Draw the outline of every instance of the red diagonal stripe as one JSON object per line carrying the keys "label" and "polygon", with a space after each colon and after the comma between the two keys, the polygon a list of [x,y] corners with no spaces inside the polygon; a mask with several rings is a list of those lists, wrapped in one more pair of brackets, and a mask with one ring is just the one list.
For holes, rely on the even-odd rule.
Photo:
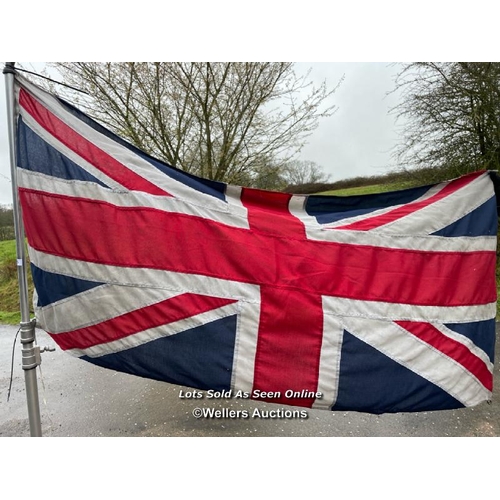
{"label": "red diagonal stripe", "polygon": [[89,163],[126,188],[131,190],[140,191],[155,195],[171,196],[171,195],[152,183],[135,173],[72,129],[47,109],[32,96],[23,89],[21,89],[19,99],[20,104],[41,126],[62,143]]}
{"label": "red diagonal stripe", "polygon": [[430,323],[403,321],[395,322],[412,334],[435,348],[460,364],[475,376],[486,389],[492,391],[493,385],[493,376],[484,361],[471,352],[468,348],[459,342],[446,336]]}
{"label": "red diagonal stripe", "polygon": [[437,193],[427,199],[406,204],[395,209],[380,215],[364,219],[353,223],[335,227],[334,229],[354,230],[365,231],[377,228],[402,218],[430,205],[454,193],[483,174],[483,172],[475,172],[468,175],[452,181]]}
{"label": "red diagonal stripe", "polygon": [[31,246],[37,250],[64,257],[117,266],[144,267],[210,276],[229,280],[354,299],[425,305],[450,306],[487,304],[496,301],[495,251],[459,252],[436,252],[374,247],[305,240],[287,234],[280,236],[232,227],[206,219],[147,208],[116,207],[108,203],[49,194],[20,188],[20,196],[27,236]]}
{"label": "red diagonal stripe", "polygon": [[51,336],[63,350],[72,349],[85,349],[100,344],[115,341],[148,329],[171,323],[236,302],[235,300],[226,299],[193,294],[183,294],[155,304],[133,311],[89,327],[53,335]]}

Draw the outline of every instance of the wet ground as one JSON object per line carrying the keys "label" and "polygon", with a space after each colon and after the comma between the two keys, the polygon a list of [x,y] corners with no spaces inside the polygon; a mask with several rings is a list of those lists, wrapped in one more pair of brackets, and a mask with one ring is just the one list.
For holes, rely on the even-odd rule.
{"label": "wet ground", "polygon": [[[386,437],[500,436],[500,372],[497,364],[494,373],[494,392],[491,404],[485,403],[473,408],[448,411],[401,414],[372,415],[353,412],[334,412],[278,406],[244,399],[185,399],[180,396],[190,389],[106,370],[72,357],[58,349],[54,352],[43,353],[38,380],[43,435],[57,437],[140,436],[173,437],[196,436],[241,437],[245,436],[290,437],[298,436],[319,437],[337,436]],[[19,339],[16,345],[11,395],[7,402],[10,377],[12,349],[17,327],[0,326],[0,437],[21,437],[30,435]],[[40,346],[55,346],[46,333],[37,329],[37,339]],[[276,409],[305,411],[306,415],[280,417]],[[198,411],[208,413],[216,410],[222,411],[222,417],[194,417]],[[497,342],[497,360],[500,347]]]}

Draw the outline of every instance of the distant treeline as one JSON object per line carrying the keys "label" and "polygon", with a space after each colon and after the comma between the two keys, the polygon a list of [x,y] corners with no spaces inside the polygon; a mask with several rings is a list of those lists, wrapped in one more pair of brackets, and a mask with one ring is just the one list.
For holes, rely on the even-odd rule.
{"label": "distant treeline", "polygon": [[458,171],[453,168],[437,168],[425,168],[402,170],[396,170],[385,174],[366,177],[355,177],[341,180],[331,183],[312,183],[289,186],[283,191],[290,193],[297,194],[311,194],[343,189],[382,184],[400,184],[409,187],[436,183],[456,178],[467,172]]}
{"label": "distant treeline", "polygon": [[4,205],[0,205],[0,241],[11,240],[15,238],[14,231],[14,225],[13,210],[12,206]]}

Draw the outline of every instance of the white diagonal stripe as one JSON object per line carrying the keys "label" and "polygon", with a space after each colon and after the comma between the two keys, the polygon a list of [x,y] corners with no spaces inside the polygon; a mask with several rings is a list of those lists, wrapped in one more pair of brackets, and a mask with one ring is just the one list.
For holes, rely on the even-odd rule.
{"label": "white diagonal stripe", "polygon": [[421,202],[426,200],[438,193],[445,187],[446,183],[442,183],[431,187],[421,196],[412,202],[392,205],[389,207],[378,209],[365,214],[345,218],[331,223],[327,223],[322,226],[325,228],[332,229],[364,220],[368,220],[374,217],[380,216],[390,212],[403,206],[411,206],[412,204]]}
{"label": "white diagonal stripe", "polygon": [[220,308],[209,311],[167,324],[141,331],[137,333],[109,342],[95,345],[91,347],[83,349],[70,349],[65,351],[75,356],[79,356],[99,357],[104,355],[116,353],[125,350],[130,349],[161,338],[174,335],[190,329],[192,329],[207,323],[233,315],[237,313],[237,303],[224,306]]}
{"label": "white diagonal stripe", "polygon": [[467,348],[472,354],[482,360],[487,367],[490,372],[493,372],[494,366],[489,357],[484,351],[475,344],[467,337],[456,332],[450,329],[444,325],[439,323],[433,324],[433,326],[447,337],[461,344]]}
{"label": "white diagonal stripe", "polygon": [[[49,110],[66,124],[100,149],[138,175],[167,192],[193,204],[192,188],[164,174],[149,162],[114,140],[100,133],[76,117],[62,106],[59,101],[49,94],[20,76],[16,76],[17,80]],[[198,192],[194,204],[198,203],[202,206],[206,206],[215,208],[220,205],[224,206],[225,202],[202,192]],[[19,84],[17,84],[17,92],[19,92]]]}
{"label": "white diagonal stripe", "polygon": [[[374,229],[369,232],[406,234],[410,231],[413,233],[429,234],[438,231],[462,218],[487,201],[494,196],[494,188],[488,173],[484,173],[458,190],[445,197],[399,219]],[[468,203],[464,203],[464,199],[472,200]]]}
{"label": "white diagonal stripe", "polygon": [[46,193],[106,202],[117,207],[152,208],[168,213],[178,213],[215,221],[233,227],[248,228],[247,210],[240,207],[231,207],[227,204],[220,205],[215,209],[190,203],[173,197],[158,196],[136,191],[112,191],[89,181],[70,180],[55,178],[42,173],[29,171],[18,167],[18,174],[19,186],[28,189],[42,191]]}
{"label": "white diagonal stripe", "polygon": [[151,288],[138,288],[131,286],[109,285],[102,285],[42,307],[36,307],[37,323],[44,329],[52,334],[56,334],[87,327],[162,301],[180,295],[182,292]]}
{"label": "white diagonal stripe", "polygon": [[433,383],[447,392],[466,406],[474,406],[490,398],[492,394],[477,379],[474,375],[457,362],[419,339],[393,322],[360,318],[344,317],[343,321],[346,329],[350,333],[378,350],[390,358]]}
{"label": "white diagonal stripe", "polygon": [[[21,108],[20,114],[23,118],[24,123],[30,128],[47,143],[91,175],[113,189],[124,190],[125,188],[120,184],[92,165],[87,161],[65,145],[47,131],[28,113]],[[18,168],[18,172],[23,170]],[[39,185],[37,189],[41,189]]]}

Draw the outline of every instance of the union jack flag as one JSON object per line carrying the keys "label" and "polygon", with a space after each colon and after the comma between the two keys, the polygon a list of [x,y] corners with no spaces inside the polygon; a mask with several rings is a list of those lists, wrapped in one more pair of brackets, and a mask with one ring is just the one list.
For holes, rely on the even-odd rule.
{"label": "union jack flag", "polygon": [[143,153],[67,103],[17,76],[17,169],[20,198],[36,292],[35,303],[38,324],[49,333],[62,350],[102,367],[203,390],[230,390],[273,403],[317,408],[377,413],[447,409],[476,405],[491,398],[496,308],[495,278],[497,215],[493,182],[488,172],[478,172],[440,184],[381,194],[347,197],[294,195],[232,186],[188,175]]}

